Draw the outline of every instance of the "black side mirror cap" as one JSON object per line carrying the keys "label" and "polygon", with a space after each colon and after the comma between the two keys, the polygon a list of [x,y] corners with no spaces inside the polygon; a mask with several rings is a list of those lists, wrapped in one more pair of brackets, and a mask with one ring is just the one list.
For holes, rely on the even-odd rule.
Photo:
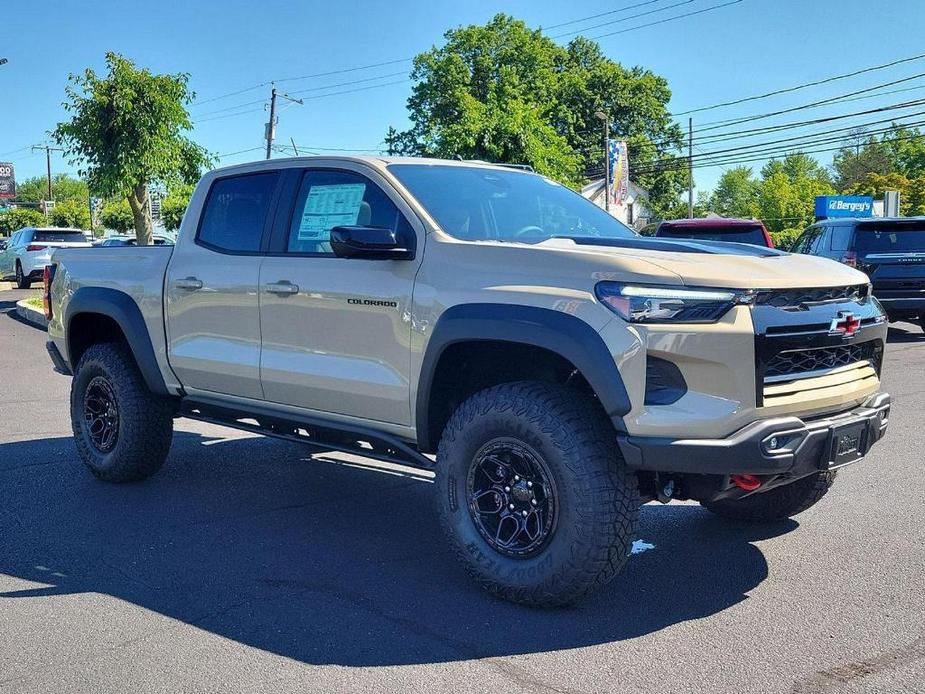
{"label": "black side mirror cap", "polygon": [[390,260],[411,260],[414,256],[414,251],[405,240],[401,239],[395,231],[384,227],[364,226],[338,226],[331,229],[330,241],[333,252],[337,257]]}

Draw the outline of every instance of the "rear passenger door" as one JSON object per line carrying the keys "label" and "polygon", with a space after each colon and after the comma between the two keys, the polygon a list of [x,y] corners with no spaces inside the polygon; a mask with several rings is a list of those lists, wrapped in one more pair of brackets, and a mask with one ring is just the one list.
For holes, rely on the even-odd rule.
{"label": "rear passenger door", "polygon": [[258,301],[259,266],[268,236],[281,175],[277,170],[214,178],[198,218],[198,228],[181,234],[168,267],[165,289],[169,364],[188,392],[201,391],[258,399],[262,398],[259,370],[260,352],[260,323]]}
{"label": "rear passenger door", "polygon": [[[414,277],[423,251],[423,231],[407,205],[376,172],[356,164],[355,168],[291,169],[280,205],[269,251],[263,261],[260,276],[260,311],[262,336],[261,377],[265,400],[304,408],[403,425],[410,425],[411,300]],[[413,260],[376,260],[336,257],[329,243],[331,227],[352,225],[388,227],[407,238],[416,252]]]}

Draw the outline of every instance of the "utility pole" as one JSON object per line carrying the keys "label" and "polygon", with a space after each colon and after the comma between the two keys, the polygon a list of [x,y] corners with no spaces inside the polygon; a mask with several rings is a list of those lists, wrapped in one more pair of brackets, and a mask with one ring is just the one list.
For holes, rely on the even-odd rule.
{"label": "utility pole", "polygon": [[269,160],[272,155],[272,145],[275,134],[276,116],[276,104],[277,96],[281,97],[293,103],[301,105],[304,103],[302,99],[296,99],[284,93],[278,92],[274,85],[271,92],[271,98],[269,116],[269,122],[267,123],[265,136],[267,141],[266,154],[266,159]]}
{"label": "utility pole", "polygon": [[46,153],[47,177],[47,200],[52,201],[53,199],[51,165],[50,155],[52,151],[62,152],[63,149],[52,147],[48,145],[38,145],[30,147],[32,151],[44,149]]}
{"label": "utility pole", "polygon": [[267,143],[266,150],[266,158],[268,161],[271,157],[271,149],[274,136],[275,122],[275,115],[277,91],[274,85],[271,94],[271,101],[269,115],[269,121],[266,130],[266,139]]}
{"label": "utility pole", "polygon": [[603,136],[604,158],[605,186],[604,190],[605,198],[605,211],[610,212],[610,190],[611,186],[610,177],[610,163],[609,140],[609,120],[607,115],[602,111],[596,111],[595,116],[603,121]]}
{"label": "utility pole", "polygon": [[693,177],[693,167],[692,156],[693,144],[692,146],[693,137],[692,118],[689,118],[688,160],[689,185],[688,186],[688,218],[693,220],[694,214],[694,199],[693,190],[694,186]]}

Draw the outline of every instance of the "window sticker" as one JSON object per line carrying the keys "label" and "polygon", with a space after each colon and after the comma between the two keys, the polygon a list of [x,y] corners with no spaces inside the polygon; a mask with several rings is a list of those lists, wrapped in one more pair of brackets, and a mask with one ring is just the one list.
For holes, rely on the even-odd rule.
{"label": "window sticker", "polygon": [[349,226],[357,223],[360,208],[365,192],[366,185],[362,182],[352,184],[312,185],[304,206],[298,232],[298,239],[305,241],[327,240],[331,228],[338,226]]}

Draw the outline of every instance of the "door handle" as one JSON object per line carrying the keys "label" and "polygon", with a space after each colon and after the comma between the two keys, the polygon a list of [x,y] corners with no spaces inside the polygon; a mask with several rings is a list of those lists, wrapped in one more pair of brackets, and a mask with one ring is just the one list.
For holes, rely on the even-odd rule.
{"label": "door handle", "polygon": [[188,278],[179,279],[174,281],[174,287],[187,290],[196,290],[201,289],[203,285],[202,281],[194,277],[186,277]]}
{"label": "door handle", "polygon": [[282,281],[280,282],[264,284],[264,291],[279,295],[291,295],[299,293],[299,286],[286,281]]}

